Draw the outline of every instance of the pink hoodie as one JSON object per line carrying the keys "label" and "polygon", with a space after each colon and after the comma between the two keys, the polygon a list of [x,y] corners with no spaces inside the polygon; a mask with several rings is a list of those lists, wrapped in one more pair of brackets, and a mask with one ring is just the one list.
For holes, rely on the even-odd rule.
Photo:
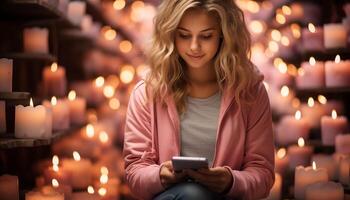
{"label": "pink hoodie", "polygon": [[[268,97],[265,89],[261,81],[252,92],[256,100],[252,105],[243,105],[239,107],[234,99],[233,92],[224,92],[221,102],[213,167],[220,166],[226,166],[230,171],[234,180],[230,190],[226,196],[230,198],[249,199],[256,199],[263,198],[267,196],[274,182],[274,150],[272,126],[272,119]],[[164,190],[159,177],[160,164],[180,154],[180,124],[175,104],[172,98],[167,99],[167,106],[163,106],[158,102],[153,103],[147,100],[145,82],[141,80],[136,86],[130,98],[126,119],[124,149],[124,153],[126,172],[126,179],[132,191],[138,198],[145,199],[150,199]]]}

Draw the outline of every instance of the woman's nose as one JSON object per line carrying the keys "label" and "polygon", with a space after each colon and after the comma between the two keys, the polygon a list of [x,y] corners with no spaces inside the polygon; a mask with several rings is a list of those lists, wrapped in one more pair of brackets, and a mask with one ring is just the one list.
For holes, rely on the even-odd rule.
{"label": "woman's nose", "polygon": [[195,37],[193,37],[192,41],[191,39],[191,43],[190,47],[191,51],[195,52],[199,50],[200,49],[200,45],[197,38]]}

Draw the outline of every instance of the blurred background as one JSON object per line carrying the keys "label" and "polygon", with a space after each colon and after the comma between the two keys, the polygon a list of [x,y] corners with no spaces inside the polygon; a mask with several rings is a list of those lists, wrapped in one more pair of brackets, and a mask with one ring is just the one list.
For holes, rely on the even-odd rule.
{"label": "blurred background", "polygon": [[[122,153],[125,115],[130,93],[136,83],[145,76],[149,68],[145,53],[148,48],[153,29],[153,22],[160,0],[85,0],[81,1],[63,0],[2,0],[0,4],[0,199],[5,200],[27,199],[32,200],[51,199],[64,200],[104,200],[135,199],[125,183]],[[344,0],[235,0],[244,13],[253,42],[250,56],[265,78],[264,83],[269,95],[273,114],[276,154],[276,181],[267,199],[350,199],[350,134],[348,120],[350,116],[350,1]]]}

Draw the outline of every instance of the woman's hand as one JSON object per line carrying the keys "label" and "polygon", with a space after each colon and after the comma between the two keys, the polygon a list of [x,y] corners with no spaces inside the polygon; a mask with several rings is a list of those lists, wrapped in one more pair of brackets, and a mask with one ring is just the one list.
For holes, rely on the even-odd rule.
{"label": "woman's hand", "polygon": [[165,188],[170,186],[171,185],[179,182],[183,180],[185,176],[185,173],[181,172],[180,173],[176,172],[176,174],[173,169],[172,162],[170,161],[164,161],[166,162],[162,163],[162,166],[160,170],[160,179],[161,183]]}
{"label": "woman's hand", "polygon": [[233,178],[230,171],[227,168],[223,167],[216,167],[214,168],[204,169],[200,169],[196,171],[192,170],[186,170],[185,173],[194,180],[199,183],[205,186],[212,191],[217,193],[221,193],[225,192],[230,189],[231,186],[233,181]]}

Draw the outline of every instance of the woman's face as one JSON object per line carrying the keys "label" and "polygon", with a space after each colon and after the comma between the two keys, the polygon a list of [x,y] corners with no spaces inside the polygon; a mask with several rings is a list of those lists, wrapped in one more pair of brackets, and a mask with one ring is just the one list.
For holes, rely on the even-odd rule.
{"label": "woman's face", "polygon": [[211,13],[209,13],[202,9],[191,9],[186,11],[182,18],[176,31],[175,40],[176,49],[181,57],[186,63],[188,67],[197,68],[210,67],[210,65],[213,65],[213,59],[219,47],[220,43],[220,34],[221,34],[219,22],[216,16]]}

